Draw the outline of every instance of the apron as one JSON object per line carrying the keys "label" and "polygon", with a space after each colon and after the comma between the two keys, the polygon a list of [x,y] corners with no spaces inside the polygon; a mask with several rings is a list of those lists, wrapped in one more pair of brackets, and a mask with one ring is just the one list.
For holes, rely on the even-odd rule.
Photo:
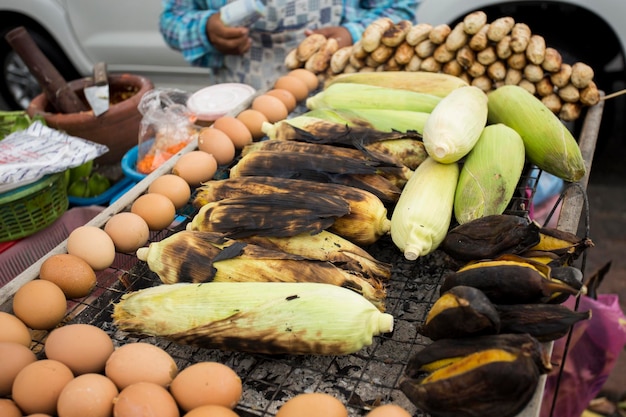
{"label": "apron", "polygon": [[219,83],[228,82],[238,82],[248,84],[259,90],[271,88],[276,79],[286,71],[284,61],[288,52],[295,48],[305,38],[304,31],[308,29],[314,29],[327,26],[339,26],[343,11],[343,1],[339,0],[266,0],[266,15],[252,24],[250,34],[252,42],[251,48],[243,55],[225,55],[224,67],[214,71],[215,82]]}

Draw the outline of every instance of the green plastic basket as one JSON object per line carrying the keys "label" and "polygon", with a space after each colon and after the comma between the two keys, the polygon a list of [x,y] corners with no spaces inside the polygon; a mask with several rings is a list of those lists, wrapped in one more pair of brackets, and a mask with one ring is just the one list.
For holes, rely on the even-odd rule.
{"label": "green plastic basket", "polygon": [[63,172],[46,176],[31,184],[0,194],[0,242],[15,240],[28,236],[48,226],[56,220],[68,209],[69,203],[67,192],[67,181],[66,176]]}

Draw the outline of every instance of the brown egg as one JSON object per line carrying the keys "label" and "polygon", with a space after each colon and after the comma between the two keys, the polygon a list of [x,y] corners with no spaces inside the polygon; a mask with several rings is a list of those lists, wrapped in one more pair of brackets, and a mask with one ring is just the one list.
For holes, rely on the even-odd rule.
{"label": "brown egg", "polygon": [[115,247],[114,243],[108,234],[102,229],[98,227],[85,225],[78,227],[70,232],[67,241],[67,252],[83,259],[96,271],[101,271],[111,266],[115,259]]}
{"label": "brown egg", "polygon": [[400,406],[395,404],[386,404],[377,407],[372,410],[366,414],[366,417],[411,417],[411,414],[406,410]]}
{"label": "brown egg", "polygon": [[47,280],[52,282],[59,286],[67,298],[79,298],[84,297],[91,293],[97,282],[96,274],[92,267],[84,259],[72,254],[67,253],[65,254],[55,254],[44,260],[40,267],[39,276],[42,280]]}
{"label": "brown egg", "polygon": [[297,68],[291,71],[286,75],[295,76],[301,79],[307,86],[310,92],[318,88],[319,84],[319,79],[315,73],[304,68]]}
{"label": "brown egg", "polygon": [[347,409],[341,401],[329,394],[323,393],[300,393],[286,402],[277,410],[276,417],[317,417],[321,416],[330,417],[348,417]]}
{"label": "brown egg", "polygon": [[176,210],[174,205],[170,199],[162,194],[154,193],[147,193],[138,197],[131,205],[131,212],[141,217],[147,224],[150,230],[158,231],[166,228],[172,223],[176,215]]}
{"label": "brown egg", "polygon": [[12,389],[12,398],[25,415],[37,413],[42,413],[52,415],[56,415],[56,406],[59,395],[63,389],[74,377],[70,369],[65,365],[59,361],[48,359],[41,359],[27,365],[16,375]]}
{"label": "brown egg", "polygon": [[236,150],[233,142],[226,133],[219,129],[211,127],[206,127],[201,129],[198,135],[198,149],[213,155],[219,165],[226,165],[233,161],[236,153]]}
{"label": "brown egg", "polygon": [[18,289],[14,296],[13,303],[13,311],[16,317],[23,321],[26,325],[32,329],[39,330],[47,330],[52,328],[59,324],[65,315],[67,308],[67,301],[65,295],[59,286],[49,281],[36,279],[28,282]]}
{"label": "brown egg", "polygon": [[288,115],[288,111],[286,107],[282,101],[278,98],[274,96],[263,94],[255,98],[252,103],[252,109],[257,110],[263,113],[267,118],[270,123],[274,123],[285,119]]}
{"label": "brown egg", "polygon": [[263,123],[268,123],[267,117],[261,112],[256,110],[250,109],[246,109],[239,113],[236,118],[244,123],[251,133],[253,138],[253,139],[257,140],[265,136],[265,134],[262,129]]}
{"label": "brown egg", "polygon": [[299,78],[295,76],[291,75],[285,75],[280,77],[275,81],[274,88],[283,89],[290,91],[294,96],[298,102],[305,100],[309,94],[309,89],[305,83]]}
{"label": "brown egg", "polygon": [[30,330],[24,322],[14,315],[6,312],[0,311],[0,330],[0,342],[15,342],[23,345],[27,347],[30,347],[32,335]]}
{"label": "brown egg", "polygon": [[18,407],[13,400],[5,398],[0,398],[0,416],[5,417],[22,417],[22,412]]}
{"label": "brown egg", "polygon": [[240,120],[232,116],[224,116],[216,119],[212,126],[226,133],[233,143],[236,149],[240,149],[252,142],[252,134],[245,124]]}
{"label": "brown egg", "polygon": [[270,90],[265,94],[274,96],[280,99],[283,103],[287,109],[289,113],[293,111],[297,107],[297,102],[294,95],[290,91],[283,89],[279,89],[275,88]]}
{"label": "brown egg", "polygon": [[78,376],[68,382],[60,393],[57,403],[57,409],[58,417],[111,417],[113,414],[113,401],[118,394],[118,389],[110,379],[103,375],[95,373],[88,373]]}
{"label": "brown egg", "polygon": [[191,196],[191,190],[189,184],[184,179],[177,175],[171,174],[165,174],[155,179],[148,188],[148,193],[157,193],[165,195],[173,202],[175,207],[177,210],[183,208],[188,203]]}
{"label": "brown egg", "polygon": [[0,397],[8,397],[11,393],[11,388],[16,375],[27,365],[37,360],[36,355],[27,347],[21,344],[14,342],[0,342]]}
{"label": "brown egg", "polygon": [[111,217],[106,223],[103,230],[110,236],[114,243],[116,250],[123,253],[132,253],[146,244],[150,236],[150,232],[148,224],[140,215],[130,212],[119,212]]}
{"label": "brown egg", "polygon": [[44,348],[47,359],[56,359],[68,366],[72,371],[74,375],[79,375],[87,373],[101,373],[105,368],[106,362],[114,350],[114,345],[112,339],[105,331],[94,325],[79,323],[59,327],[51,331],[45,342]]}
{"label": "brown egg", "polygon": [[178,407],[173,397],[163,386],[149,382],[138,382],[128,386],[123,389],[114,400],[113,413],[114,417],[140,417],[144,416],[157,417],[179,417],[180,415]]}
{"label": "brown egg", "polygon": [[231,409],[223,406],[215,405],[204,405],[195,408],[191,410],[184,414],[184,417],[238,417],[238,414]]}
{"label": "brown egg", "polygon": [[237,404],[241,398],[242,392],[242,383],[236,372],[226,365],[216,362],[207,361],[195,363],[184,369],[175,377],[170,386],[170,391],[181,408],[187,411],[199,406],[208,404],[219,405],[233,409]]}
{"label": "brown egg", "polygon": [[195,150],[182,155],[176,162],[172,170],[172,173],[181,177],[192,187],[197,187],[202,183],[211,180],[217,171],[218,165],[214,156],[203,151]]}
{"label": "brown egg", "polygon": [[167,387],[178,373],[178,368],[174,360],[166,351],[161,348],[151,344],[142,342],[135,342],[126,344],[116,349],[109,357],[105,366],[105,375],[111,379],[120,390],[131,384],[138,382],[151,382],[162,386]]}

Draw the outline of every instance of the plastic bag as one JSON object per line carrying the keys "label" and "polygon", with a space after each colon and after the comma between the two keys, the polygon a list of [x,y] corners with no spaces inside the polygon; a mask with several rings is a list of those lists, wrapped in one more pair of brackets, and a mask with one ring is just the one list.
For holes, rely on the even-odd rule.
{"label": "plastic bag", "polygon": [[5,192],[34,182],[46,175],[64,171],[94,159],[108,152],[109,148],[105,145],[69,135],[65,133],[46,126],[38,121],[36,121],[24,130],[17,131],[5,137],[0,143],[0,192]]}
{"label": "plastic bag", "polygon": [[197,129],[194,124],[196,116],[189,110],[185,104],[189,96],[187,92],[175,89],[154,89],[144,94],[137,108],[142,115],[139,132],[138,154],[136,165],[137,171],[143,174],[149,174],[182,149],[197,137]]}
{"label": "plastic bag", "polygon": [[[581,296],[578,311],[592,310],[592,317],[575,325],[573,329],[560,382],[558,382],[558,367],[548,376],[544,392],[540,417],[549,417],[558,383],[558,393],[552,416],[562,417],[580,417],[591,401],[599,393],[614,367],[620,353],[626,344],[626,317],[620,307],[618,296],[614,294],[599,294],[596,299],[586,296]],[[561,364],[567,338],[564,337],[554,342],[552,362]],[[575,298],[571,297],[565,304],[570,308],[574,307]]]}

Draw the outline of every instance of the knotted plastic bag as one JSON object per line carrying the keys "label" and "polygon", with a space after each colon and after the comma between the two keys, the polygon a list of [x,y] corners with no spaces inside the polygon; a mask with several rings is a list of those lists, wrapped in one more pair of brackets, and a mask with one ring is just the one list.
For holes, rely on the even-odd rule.
{"label": "knotted plastic bag", "polygon": [[[592,310],[591,319],[577,323],[573,328],[560,381],[558,381],[558,367],[548,376],[544,392],[540,417],[580,417],[589,404],[599,393],[614,367],[620,353],[626,345],[626,317],[620,306],[617,294],[598,294],[596,298],[580,296],[578,311]],[[562,363],[564,352],[566,348],[567,336],[554,342],[552,362],[558,364]],[[575,298],[571,297],[564,304],[571,308],[575,306]],[[555,403],[554,394],[558,389],[558,393]],[[554,402],[554,410],[551,409]]]}
{"label": "knotted plastic bag", "polygon": [[142,115],[139,132],[138,153],[136,167],[137,171],[143,174],[149,174],[182,149],[196,137],[197,133],[195,126],[195,115],[189,110],[185,104],[188,98],[188,93],[175,89],[154,89],[144,94],[137,108]]}

